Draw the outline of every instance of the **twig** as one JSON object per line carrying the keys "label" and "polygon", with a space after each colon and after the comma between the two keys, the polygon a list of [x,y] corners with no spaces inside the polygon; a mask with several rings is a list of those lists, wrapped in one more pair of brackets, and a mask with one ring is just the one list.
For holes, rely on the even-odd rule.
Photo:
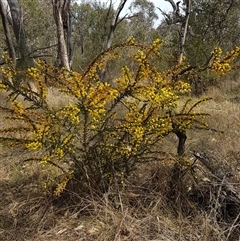
{"label": "twig", "polygon": [[229,230],[227,236],[227,240],[229,240],[229,238],[235,228],[236,229],[238,227],[240,227],[240,222],[239,224],[240,216],[240,210],[238,214],[236,217],[233,222],[231,226],[228,230]]}

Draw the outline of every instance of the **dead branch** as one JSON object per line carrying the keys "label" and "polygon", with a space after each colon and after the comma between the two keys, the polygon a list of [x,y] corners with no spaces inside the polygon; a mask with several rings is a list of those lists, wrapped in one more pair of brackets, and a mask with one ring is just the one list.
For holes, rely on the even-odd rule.
{"label": "dead branch", "polygon": [[112,20],[112,21],[109,34],[108,37],[107,44],[107,48],[110,48],[112,44],[114,33],[115,30],[118,23],[119,17],[119,16],[121,12],[124,7],[124,6],[127,1],[128,0],[121,0],[121,2],[120,2],[115,14]]}
{"label": "dead branch", "polygon": [[177,6],[173,0],[164,0],[170,3],[172,7],[174,12],[176,12],[177,8]]}
{"label": "dead branch", "polygon": [[185,13],[185,17],[183,19],[183,23],[182,21],[181,28],[179,33],[180,39],[180,45],[179,47],[180,53],[178,61],[179,64],[183,63],[182,62],[184,52],[184,48],[186,40],[186,38],[188,27],[188,23],[190,15],[191,7],[191,0],[188,0],[187,5],[187,9]]}

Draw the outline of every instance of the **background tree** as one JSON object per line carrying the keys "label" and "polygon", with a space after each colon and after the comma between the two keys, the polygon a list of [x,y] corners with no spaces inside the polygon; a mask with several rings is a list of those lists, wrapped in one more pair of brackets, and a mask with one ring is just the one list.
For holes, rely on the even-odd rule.
{"label": "background tree", "polygon": [[70,70],[71,65],[72,61],[72,55],[71,34],[72,24],[71,26],[70,6],[70,0],[54,0],[53,3],[53,12],[56,25],[57,29],[58,49],[58,53],[56,61],[56,65],[60,67],[64,67],[68,70]]}
{"label": "background tree", "polygon": [[[239,16],[240,10],[237,1],[233,0],[229,1],[220,1],[216,0],[206,1],[197,0],[192,2],[192,10],[189,18],[188,31],[186,38],[186,43],[184,47],[184,54],[190,66],[194,68],[198,65],[206,66],[204,67],[207,68],[212,64],[212,50],[217,46],[225,51],[229,51],[234,46],[239,45]],[[164,51],[170,56],[172,56],[169,60],[171,66],[171,61],[177,61],[178,51],[177,46],[179,42],[178,27],[178,22],[175,16],[176,5],[174,1],[169,1],[169,3],[174,4],[173,12],[163,13],[165,19],[158,28],[166,44]],[[208,73],[201,72],[190,79],[194,93],[199,94],[203,92],[210,84],[215,82],[216,76]],[[182,13],[186,11],[187,5],[186,6],[187,1],[183,1],[179,3],[179,8]]]}
{"label": "background tree", "polygon": [[[19,5],[18,0],[1,0],[1,12],[5,35],[7,40],[7,44],[9,51],[10,56],[13,60],[14,65],[16,62],[16,66],[20,68],[26,68],[32,66],[33,66],[33,61],[29,54],[30,54],[26,37],[24,27],[22,15]],[[15,38],[16,48],[15,50],[17,54],[15,56],[12,45],[10,38],[10,34],[9,30],[7,26],[6,19],[8,19],[9,23],[9,24],[12,28]],[[14,58],[18,58],[18,59],[17,63]]]}
{"label": "background tree", "polygon": [[73,69],[83,70],[91,61],[106,45],[108,31],[110,27],[110,22],[114,14],[112,4],[109,8],[106,4],[99,2],[96,1],[92,2],[84,2],[80,4],[75,3],[72,7],[73,17],[74,15],[73,22],[74,27],[73,42],[74,48],[76,53],[74,58]]}
{"label": "background tree", "polygon": [[193,1],[192,10],[190,17],[189,24],[191,28],[191,34],[188,35],[189,44],[186,45],[186,54],[191,64],[195,65],[197,62],[202,64],[207,62],[210,56],[209,55],[215,46],[221,47],[224,51],[228,51],[235,46],[239,45],[239,37],[240,33],[239,26],[239,16],[240,10],[238,2],[236,0],[224,1],[213,0],[209,1],[203,1],[197,0]]}
{"label": "background tree", "polygon": [[0,13],[1,15],[3,28],[5,36],[7,48],[8,48],[9,56],[12,60],[13,61],[13,65],[16,66],[16,53],[13,44],[11,36],[11,34],[8,23],[9,13],[9,9],[8,11],[9,6],[7,1],[0,1]]}
{"label": "background tree", "polygon": [[[57,54],[57,43],[56,26],[53,14],[52,5],[51,1],[44,1],[38,0],[34,1],[22,0],[18,0],[21,7],[23,20],[25,27],[26,38],[27,38],[30,51],[32,57],[36,59],[39,58],[44,59],[50,63],[55,63]],[[41,21],[38,20],[41,19]]]}
{"label": "background tree", "polygon": [[156,30],[155,32],[154,26],[154,22],[158,19],[158,17],[155,11],[155,7],[153,3],[147,0],[136,0],[131,3],[129,10],[135,17],[130,19],[128,27],[130,36],[134,36],[137,41],[140,41],[145,43],[149,43],[155,38],[159,37],[159,35]]}

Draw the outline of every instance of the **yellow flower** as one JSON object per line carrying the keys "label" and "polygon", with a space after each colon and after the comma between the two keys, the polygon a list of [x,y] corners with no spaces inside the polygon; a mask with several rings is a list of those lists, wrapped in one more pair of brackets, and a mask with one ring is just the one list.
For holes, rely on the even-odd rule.
{"label": "yellow flower", "polygon": [[42,143],[41,143],[38,141],[33,141],[33,142],[26,144],[26,147],[31,150],[36,150],[42,148]]}

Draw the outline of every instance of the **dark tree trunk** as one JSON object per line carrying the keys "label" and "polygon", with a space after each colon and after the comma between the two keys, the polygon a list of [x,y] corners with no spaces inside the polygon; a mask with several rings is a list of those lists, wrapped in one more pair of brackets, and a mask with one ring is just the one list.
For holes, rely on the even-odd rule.
{"label": "dark tree trunk", "polygon": [[12,60],[13,62],[13,66],[16,67],[16,54],[11,37],[11,35],[9,27],[7,21],[8,23],[7,12],[7,6],[4,6],[3,2],[1,0],[0,3],[0,12],[2,20],[3,28],[4,28],[4,32],[6,40],[7,48],[8,48],[9,56]]}
{"label": "dark tree trunk", "polygon": [[23,22],[22,21],[21,12],[19,7],[18,0],[8,0],[12,21],[12,26],[14,34],[16,39],[17,47],[17,52],[20,58],[20,59],[17,63],[16,67],[19,68],[25,68],[30,67],[34,65],[33,60],[29,55],[29,51],[27,41],[24,30]]}

